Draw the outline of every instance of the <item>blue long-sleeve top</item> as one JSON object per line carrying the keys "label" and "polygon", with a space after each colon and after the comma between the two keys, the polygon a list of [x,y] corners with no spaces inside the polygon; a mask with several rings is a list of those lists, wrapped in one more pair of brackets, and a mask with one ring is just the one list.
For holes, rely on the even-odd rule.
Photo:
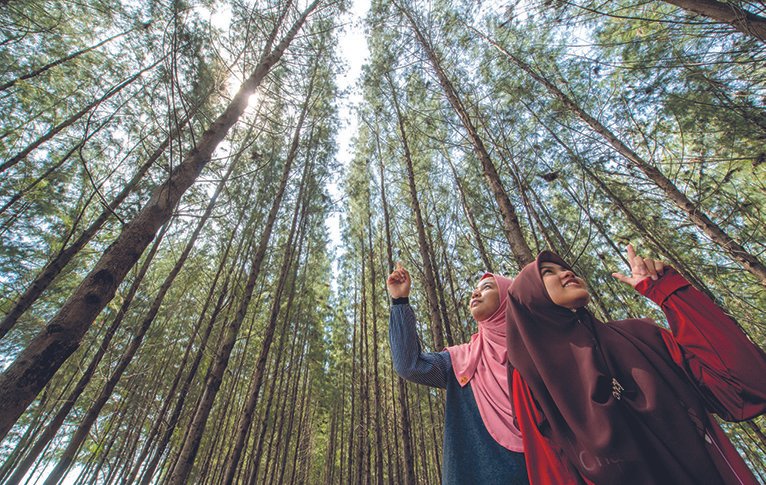
{"label": "blue long-sleeve top", "polygon": [[495,441],[485,427],[474,398],[470,383],[463,387],[459,385],[452,369],[450,356],[447,351],[435,352],[423,352],[416,331],[416,320],[414,312],[406,299],[396,299],[391,307],[389,327],[389,336],[392,359],[395,371],[406,380],[428,386],[446,389],[446,398],[443,446],[442,485],[501,485],[529,485],[523,454],[508,450]]}

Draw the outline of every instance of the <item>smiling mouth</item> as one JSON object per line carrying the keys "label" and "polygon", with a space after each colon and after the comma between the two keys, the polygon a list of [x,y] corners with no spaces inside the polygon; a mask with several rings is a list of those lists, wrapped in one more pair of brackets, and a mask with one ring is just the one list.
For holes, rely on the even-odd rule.
{"label": "smiling mouth", "polygon": [[580,285],[577,281],[573,280],[571,280],[563,285],[565,288],[572,285],[579,287]]}

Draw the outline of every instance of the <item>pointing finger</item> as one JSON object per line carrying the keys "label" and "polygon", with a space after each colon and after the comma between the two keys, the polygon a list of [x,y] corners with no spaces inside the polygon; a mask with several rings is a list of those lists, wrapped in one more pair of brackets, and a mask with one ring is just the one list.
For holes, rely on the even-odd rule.
{"label": "pointing finger", "polygon": [[612,275],[615,279],[616,279],[624,283],[628,283],[629,285],[628,277],[618,272],[612,273]]}
{"label": "pointing finger", "polygon": [[636,255],[633,245],[629,243],[627,246],[627,255],[629,262],[631,262],[635,259]]}

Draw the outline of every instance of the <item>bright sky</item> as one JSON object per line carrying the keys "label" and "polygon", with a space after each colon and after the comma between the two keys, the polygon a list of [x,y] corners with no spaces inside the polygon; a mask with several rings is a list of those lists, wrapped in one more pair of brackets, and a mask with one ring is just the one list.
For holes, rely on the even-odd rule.
{"label": "bright sky", "polygon": [[[345,26],[343,31],[339,32],[339,55],[346,65],[347,70],[337,78],[338,87],[344,94],[338,100],[339,116],[342,124],[338,134],[338,148],[337,159],[344,167],[348,166],[353,155],[352,140],[356,134],[358,126],[357,120],[353,110],[362,100],[361,90],[357,84],[361,76],[361,70],[364,63],[368,60],[369,54],[368,44],[363,31],[363,22],[370,7],[370,0],[354,0],[349,12],[344,20]],[[342,194],[339,186],[346,172],[345,168],[339,171],[339,176],[328,187],[329,194],[336,203],[336,209],[327,220],[326,224],[334,249],[340,252],[340,230],[342,203]],[[338,274],[337,258],[335,258],[333,274]]]}

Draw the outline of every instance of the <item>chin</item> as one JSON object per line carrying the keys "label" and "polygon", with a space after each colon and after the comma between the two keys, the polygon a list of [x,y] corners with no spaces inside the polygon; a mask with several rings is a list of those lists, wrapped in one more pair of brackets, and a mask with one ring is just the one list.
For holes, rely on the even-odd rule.
{"label": "chin", "polygon": [[577,310],[586,306],[590,301],[590,296],[587,292],[586,294],[580,297],[570,295],[570,298],[567,299],[566,302],[558,303],[557,304],[571,310]]}
{"label": "chin", "polygon": [[575,309],[579,309],[585,307],[590,301],[590,295],[587,295],[587,296],[580,300],[574,303],[574,307]]}

